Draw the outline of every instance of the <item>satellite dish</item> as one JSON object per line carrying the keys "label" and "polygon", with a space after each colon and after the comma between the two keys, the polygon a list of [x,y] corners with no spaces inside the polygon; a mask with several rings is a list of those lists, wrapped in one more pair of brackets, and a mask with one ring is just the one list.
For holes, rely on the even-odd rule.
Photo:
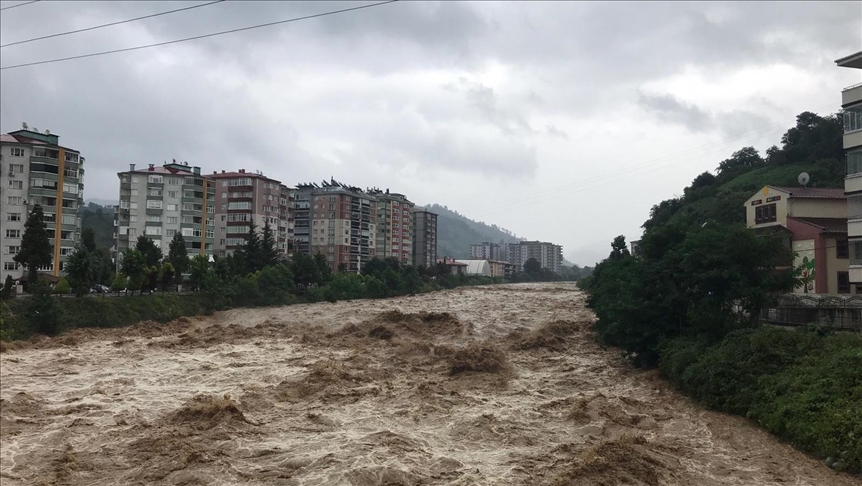
{"label": "satellite dish", "polygon": [[26,130],[27,129],[29,128],[27,123],[26,122],[22,122],[21,127],[22,125],[22,128]]}
{"label": "satellite dish", "polygon": [[798,179],[799,184],[805,187],[808,183],[810,181],[810,177],[808,173],[807,172],[803,172],[799,174]]}

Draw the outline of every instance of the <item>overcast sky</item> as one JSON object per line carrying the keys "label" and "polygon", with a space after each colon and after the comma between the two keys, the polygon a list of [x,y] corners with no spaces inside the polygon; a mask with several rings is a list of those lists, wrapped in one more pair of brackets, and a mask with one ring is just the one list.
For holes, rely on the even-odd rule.
{"label": "overcast sky", "polygon": [[[862,50],[862,2],[681,3],[401,2],[362,10],[168,46],[64,62],[0,71],[0,131],[18,130],[21,122],[60,135],[60,144],[79,150],[87,158],[85,198],[118,199],[118,170],[178,159],[204,170],[258,170],[289,185],[332,178],[354,185],[379,187],[402,193],[418,204],[437,203],[523,236],[562,244],[566,258],[587,265],[607,255],[611,239],[619,233],[636,240],[652,205],[678,194],[698,173],[713,169],[736,149],[750,144],[762,150],[776,143],[802,110],[825,114],[839,110],[841,88],[862,81],[862,71],[837,68],[833,60]],[[173,14],[0,50],[4,66],[153,43],[366,4],[359,2],[227,2]],[[197,4],[193,2],[40,2],[0,12],[0,44],[116,21]],[[0,3],[5,8],[24,0]]]}

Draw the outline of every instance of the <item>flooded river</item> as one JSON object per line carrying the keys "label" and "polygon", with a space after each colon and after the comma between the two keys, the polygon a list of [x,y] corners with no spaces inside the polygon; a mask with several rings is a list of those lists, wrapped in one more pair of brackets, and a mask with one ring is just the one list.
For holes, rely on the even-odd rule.
{"label": "flooded river", "polygon": [[181,319],[169,324],[144,323],[123,329],[77,331],[0,353],[0,481],[4,485],[458,485],[860,485],[859,480],[835,472],[740,418],[707,411],[669,388],[655,373],[631,369],[614,349],[603,349],[592,340],[589,330],[593,317],[584,305],[584,295],[571,284],[524,284],[460,289],[410,297],[228,311],[204,318]]}

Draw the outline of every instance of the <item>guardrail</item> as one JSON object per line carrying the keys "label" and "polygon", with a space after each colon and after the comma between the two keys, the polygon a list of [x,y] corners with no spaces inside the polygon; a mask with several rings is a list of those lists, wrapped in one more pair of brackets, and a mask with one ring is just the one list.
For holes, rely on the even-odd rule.
{"label": "guardrail", "polygon": [[862,296],[824,296],[800,295],[793,294],[778,297],[774,305],[761,311],[761,321],[771,324],[800,327],[815,325],[833,329],[862,332]]}

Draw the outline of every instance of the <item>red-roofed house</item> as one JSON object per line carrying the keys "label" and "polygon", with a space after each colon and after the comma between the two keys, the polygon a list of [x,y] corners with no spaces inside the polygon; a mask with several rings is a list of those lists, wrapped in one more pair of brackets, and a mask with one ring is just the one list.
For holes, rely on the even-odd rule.
{"label": "red-roofed house", "polygon": [[756,230],[766,230],[773,229],[785,233],[794,254],[794,267],[804,267],[804,273],[812,277],[810,282],[795,289],[795,293],[824,294],[848,294],[852,292],[862,293],[862,285],[854,286],[850,284],[848,269],[849,257],[847,234],[847,207],[843,189],[765,186],[745,202],[747,226]]}

